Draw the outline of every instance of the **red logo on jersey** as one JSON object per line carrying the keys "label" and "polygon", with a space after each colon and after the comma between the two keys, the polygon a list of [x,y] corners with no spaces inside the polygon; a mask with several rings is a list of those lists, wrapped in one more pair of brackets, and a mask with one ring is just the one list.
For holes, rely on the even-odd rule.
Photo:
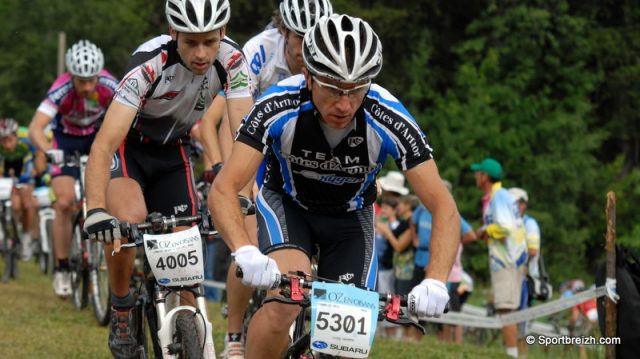
{"label": "red logo on jersey", "polygon": [[150,84],[154,82],[156,78],[155,73],[155,72],[151,66],[145,64],[141,66],[142,68],[142,74],[145,80]]}
{"label": "red logo on jersey", "polygon": [[177,96],[178,96],[180,92],[178,91],[169,91],[169,92],[153,98],[153,99],[168,100],[168,101],[172,100]]}
{"label": "red logo on jersey", "polygon": [[240,65],[242,61],[238,61],[242,58],[242,53],[239,52],[232,56],[232,57],[228,63],[227,66],[228,69],[232,69]]}

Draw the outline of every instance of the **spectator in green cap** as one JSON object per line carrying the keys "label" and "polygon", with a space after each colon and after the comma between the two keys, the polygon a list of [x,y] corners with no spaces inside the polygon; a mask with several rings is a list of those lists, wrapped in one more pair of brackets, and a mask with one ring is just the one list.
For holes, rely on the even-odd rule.
{"label": "spectator in green cap", "polygon": [[[492,180],[492,182],[497,182],[502,179],[503,173],[502,167],[500,163],[496,160],[488,157],[484,159],[479,163],[475,163],[471,165],[471,170],[478,172],[482,172],[487,174]],[[477,181],[477,175],[476,178]]]}

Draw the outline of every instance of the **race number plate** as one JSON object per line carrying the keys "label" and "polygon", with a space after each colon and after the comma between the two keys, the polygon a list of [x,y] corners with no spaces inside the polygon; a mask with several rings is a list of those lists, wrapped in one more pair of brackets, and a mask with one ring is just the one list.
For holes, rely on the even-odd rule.
{"label": "race number plate", "polygon": [[330,283],[314,282],[312,287],[311,340],[311,348],[318,352],[336,356],[343,356],[353,358],[368,358],[375,333],[379,306],[379,297],[377,293],[338,283]]}
{"label": "race number plate", "polygon": [[12,190],[13,188],[13,183],[14,185],[13,179],[9,178],[0,178],[0,200],[6,200],[10,199]]}
{"label": "race number plate", "polygon": [[204,268],[201,237],[197,225],[187,230],[168,234],[152,235],[144,234],[144,243],[146,256],[153,273],[158,283],[165,286],[185,286],[200,283],[204,280]]}

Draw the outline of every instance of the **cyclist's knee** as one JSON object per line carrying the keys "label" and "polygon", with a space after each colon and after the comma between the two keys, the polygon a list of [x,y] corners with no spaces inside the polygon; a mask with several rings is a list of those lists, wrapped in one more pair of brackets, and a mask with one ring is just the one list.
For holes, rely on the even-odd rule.
{"label": "cyclist's knee", "polygon": [[75,203],[75,196],[61,195],[56,198],[56,201],[54,207],[58,213],[59,212],[63,214],[70,214],[73,212]]}
{"label": "cyclist's knee", "polygon": [[107,210],[120,221],[123,222],[125,221],[131,223],[140,223],[144,222],[147,216],[147,212],[142,208],[138,208],[132,207],[130,208],[112,208],[114,209],[108,208]]}
{"label": "cyclist's knee", "polygon": [[276,331],[287,331],[302,309],[298,306],[273,302],[264,305],[260,310],[263,311],[267,321],[272,329]]}

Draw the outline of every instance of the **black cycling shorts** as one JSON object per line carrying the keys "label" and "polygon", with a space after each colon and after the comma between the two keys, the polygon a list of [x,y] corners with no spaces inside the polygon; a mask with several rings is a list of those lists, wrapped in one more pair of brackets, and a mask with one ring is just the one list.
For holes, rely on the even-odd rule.
{"label": "black cycling shorts", "polygon": [[[53,131],[52,148],[63,150],[66,156],[71,156],[77,153],[81,155],[88,155],[96,135],[95,133],[84,136],[77,136],[66,134],[60,131]],[[51,177],[64,176],[70,176],[79,179],[80,171],[78,167],[51,165],[50,173]]]}
{"label": "black cycling shorts", "polygon": [[189,216],[195,214],[198,208],[198,198],[196,193],[191,160],[189,155],[191,150],[189,143],[170,145],[163,145],[152,143],[143,143],[127,138],[123,142],[112,158],[111,169],[111,178],[125,177],[133,179],[139,183],[142,188],[148,213],[159,212],[163,215]]}
{"label": "black cycling shorts", "polygon": [[310,257],[318,252],[318,276],[347,283],[352,283],[359,287],[371,289],[376,289],[377,272],[374,242],[374,217],[373,206],[368,206],[360,210],[333,215],[310,213],[296,204],[288,197],[263,186],[256,200],[258,227],[258,239],[261,250],[266,253],[281,249],[294,248],[304,252]]}

